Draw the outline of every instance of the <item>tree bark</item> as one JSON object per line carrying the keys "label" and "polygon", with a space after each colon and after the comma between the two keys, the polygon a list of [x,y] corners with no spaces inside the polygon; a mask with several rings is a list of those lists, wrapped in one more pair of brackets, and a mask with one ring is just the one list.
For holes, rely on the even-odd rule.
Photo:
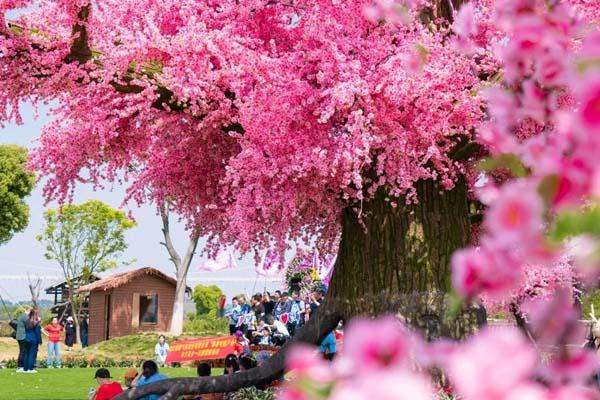
{"label": "tree bark", "polygon": [[187,287],[187,274],[197,247],[199,236],[197,232],[192,233],[185,256],[182,260],[173,244],[170,234],[169,212],[170,207],[167,201],[159,209],[163,225],[162,231],[165,241],[163,244],[167,249],[171,260],[175,266],[176,274],[176,293],[174,302],[170,327],[170,334],[177,337],[183,333],[184,312],[185,302],[185,295]]}
{"label": "tree bark", "polygon": [[[389,199],[382,193],[363,205],[360,216],[350,207],[343,211],[342,236],[336,265],[328,295],[346,303],[346,315],[378,315],[388,313],[395,313],[409,325],[422,330],[430,340],[441,336],[459,339],[476,329],[486,319],[483,310],[478,307],[470,307],[458,317],[448,320],[445,316],[449,306],[448,293],[451,289],[450,260],[454,251],[467,245],[470,240],[470,228],[466,181],[460,179],[452,190],[447,191],[431,180],[416,182],[417,203],[406,204],[406,199]],[[391,201],[397,201],[397,207],[391,206]]]}
{"label": "tree bark", "polygon": [[185,305],[185,296],[187,284],[186,285],[187,279],[186,274],[181,274],[180,271],[177,271],[177,280],[175,297],[172,314],[172,318],[170,326],[170,334],[176,336],[182,335],[183,329],[183,325],[185,313],[184,309]]}

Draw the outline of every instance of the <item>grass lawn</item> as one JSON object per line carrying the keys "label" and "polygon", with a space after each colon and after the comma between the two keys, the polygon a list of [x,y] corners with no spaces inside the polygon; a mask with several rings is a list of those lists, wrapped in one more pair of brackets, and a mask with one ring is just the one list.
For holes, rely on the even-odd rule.
{"label": "grass lawn", "polygon": [[[90,388],[98,386],[93,378],[96,369],[86,368],[66,368],[64,369],[39,369],[37,374],[17,374],[13,369],[0,369],[0,398],[4,399],[27,400],[86,400]],[[192,368],[164,368],[159,372],[170,377],[192,377],[196,375],[196,370]],[[111,374],[115,380],[122,382],[125,368],[110,368]],[[214,373],[219,374],[222,370],[215,370]]]}

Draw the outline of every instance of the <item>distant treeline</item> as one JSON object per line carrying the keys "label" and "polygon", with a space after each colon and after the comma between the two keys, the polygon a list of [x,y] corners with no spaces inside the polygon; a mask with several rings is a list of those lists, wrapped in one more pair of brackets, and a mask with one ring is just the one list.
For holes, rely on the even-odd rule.
{"label": "distant treeline", "polygon": [[[26,301],[16,302],[11,302],[5,300],[6,309],[0,302],[0,321],[7,321],[11,319],[11,316],[14,317],[15,313],[19,313],[23,308],[23,307],[32,303]],[[38,305],[40,309],[42,316],[48,314],[49,310],[54,303],[49,300],[38,300]]]}

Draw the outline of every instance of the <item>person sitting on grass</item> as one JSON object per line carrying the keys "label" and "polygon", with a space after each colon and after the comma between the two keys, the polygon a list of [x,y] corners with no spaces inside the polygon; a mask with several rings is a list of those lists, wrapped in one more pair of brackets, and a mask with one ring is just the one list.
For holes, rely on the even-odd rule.
{"label": "person sitting on grass", "polygon": [[124,381],[125,389],[129,389],[133,387],[132,384],[134,380],[138,377],[138,373],[136,369],[134,368],[130,368],[125,371],[124,376]]}
{"label": "person sitting on grass", "polygon": [[170,350],[169,344],[167,342],[166,344],[166,339],[164,335],[161,334],[159,337],[159,341],[155,346],[155,351],[156,361],[158,365],[162,367],[165,366],[168,353]]}
{"label": "person sitting on grass", "polygon": [[[207,394],[193,395],[189,395],[183,396],[184,400],[223,400],[223,394],[219,393],[209,393]],[[197,375],[200,377],[207,377],[211,376],[211,365],[207,363],[200,363],[197,368]]]}
{"label": "person sitting on grass", "polygon": [[251,353],[250,344],[248,340],[244,335],[242,331],[236,331],[234,335],[235,339],[236,337],[236,342],[234,346],[234,351],[239,358],[242,354],[247,354]]}
{"label": "person sitting on grass", "polygon": [[[155,382],[163,380],[168,379],[167,377],[158,373],[158,365],[153,360],[148,360],[143,362],[141,376],[138,376],[132,383],[132,387],[139,387]],[[138,399],[141,400],[159,400],[161,395],[157,394],[151,394]]]}
{"label": "person sitting on grass", "polygon": [[92,390],[90,393],[89,400],[110,400],[119,394],[123,392],[123,390],[120,384],[112,380],[110,374],[109,370],[103,368],[99,368],[95,374],[95,378],[99,386],[97,390]]}
{"label": "person sitting on grass", "polygon": [[226,356],[224,364],[224,375],[231,375],[239,371],[240,367],[239,366],[239,362],[238,357],[234,354],[233,353]]}
{"label": "person sitting on grass", "polygon": [[245,355],[239,358],[240,371],[248,370],[254,368],[256,365],[255,361],[249,356]]}

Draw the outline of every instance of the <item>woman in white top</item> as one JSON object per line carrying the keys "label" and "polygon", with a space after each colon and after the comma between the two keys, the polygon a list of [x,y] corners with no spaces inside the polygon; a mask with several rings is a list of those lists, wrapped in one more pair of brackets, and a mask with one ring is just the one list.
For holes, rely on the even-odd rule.
{"label": "woman in white top", "polygon": [[155,354],[157,363],[161,367],[165,365],[167,357],[167,355],[170,349],[168,343],[166,343],[166,340],[164,335],[160,335],[159,337],[159,341],[155,346]]}

